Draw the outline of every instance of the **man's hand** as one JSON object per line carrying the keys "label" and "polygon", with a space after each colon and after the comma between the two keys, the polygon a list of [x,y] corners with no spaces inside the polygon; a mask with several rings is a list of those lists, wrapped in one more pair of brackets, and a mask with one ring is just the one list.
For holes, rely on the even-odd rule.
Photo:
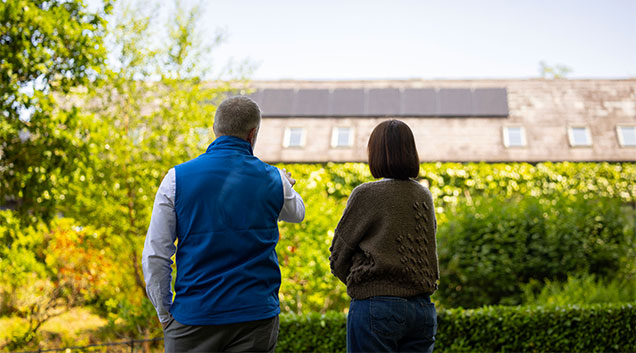
{"label": "man's hand", "polygon": [[172,319],[173,321],[173,316],[172,318],[171,314],[169,320],[165,322],[161,322],[162,327],[165,331],[165,329],[171,321]]}
{"label": "man's hand", "polygon": [[287,170],[283,168],[283,173],[287,179],[290,183],[293,188],[294,184],[295,186],[296,180],[291,177],[291,173],[286,171]]}

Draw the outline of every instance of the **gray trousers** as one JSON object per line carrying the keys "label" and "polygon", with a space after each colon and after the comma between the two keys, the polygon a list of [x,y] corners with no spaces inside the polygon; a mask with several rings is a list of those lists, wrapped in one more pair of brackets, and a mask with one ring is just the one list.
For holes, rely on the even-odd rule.
{"label": "gray trousers", "polygon": [[171,318],[164,330],[165,353],[180,352],[274,352],[279,330],[279,316],[268,319],[223,325],[216,325],[196,326],[184,325]]}

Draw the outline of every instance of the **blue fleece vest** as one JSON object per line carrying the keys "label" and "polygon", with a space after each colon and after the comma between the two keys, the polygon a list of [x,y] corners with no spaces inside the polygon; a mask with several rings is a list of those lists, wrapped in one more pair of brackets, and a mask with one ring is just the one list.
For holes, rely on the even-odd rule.
{"label": "blue fleece vest", "polygon": [[216,325],[259,320],[274,317],[280,313],[278,294],[281,278],[275,247],[279,238],[277,222],[284,200],[281,178],[278,169],[261,161],[253,155],[250,143],[232,136],[221,136],[216,139],[201,156],[175,167],[176,185],[175,208],[177,219],[177,239],[175,297],[170,312],[179,323],[190,325]]}

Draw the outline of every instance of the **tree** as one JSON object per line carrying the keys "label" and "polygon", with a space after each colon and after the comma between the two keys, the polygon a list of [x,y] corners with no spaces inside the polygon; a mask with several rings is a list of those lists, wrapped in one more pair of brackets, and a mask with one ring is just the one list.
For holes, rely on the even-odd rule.
{"label": "tree", "polygon": [[539,61],[539,71],[542,78],[555,79],[566,78],[567,75],[573,71],[570,67],[562,64],[557,64],[553,66],[549,65],[544,61]]}
{"label": "tree", "polygon": [[88,149],[90,158],[81,161],[72,178],[80,182],[70,186],[73,200],[65,204],[64,214],[89,224],[103,226],[107,236],[106,245],[123,268],[114,279],[119,290],[104,295],[108,305],[101,306],[114,320],[120,319],[113,329],[127,335],[133,331],[137,334],[148,336],[160,329],[159,325],[148,327],[147,323],[157,319],[154,310],[145,296],[145,288],[140,267],[140,256],[157,187],[169,169],[202,153],[213,138],[212,127],[216,103],[225,98],[229,83],[206,83],[201,80],[209,68],[207,57],[211,49],[223,39],[223,33],[217,33],[208,45],[204,45],[197,25],[202,11],[199,6],[186,7],[177,0],[166,23],[156,23],[154,8],[147,3],[119,3],[109,24],[110,62],[111,73],[100,88],[87,94],[75,92],[85,104],[86,112],[95,117],[91,123]]}
{"label": "tree", "polygon": [[110,285],[106,274],[115,271],[114,263],[101,251],[102,237],[98,231],[90,227],[78,227],[73,220],[60,218],[54,219],[48,226],[40,222],[37,226],[25,226],[15,215],[14,211],[0,211],[0,239],[4,245],[0,250],[0,314],[12,316],[12,324],[4,328],[8,340],[2,348],[14,351],[29,345],[33,347],[40,339],[38,332],[44,323],[53,317],[63,314],[73,307],[94,301]]}
{"label": "tree", "polygon": [[88,11],[81,0],[13,0],[0,2],[0,110],[3,118],[0,122],[0,205],[8,205],[16,209],[21,217],[33,223],[40,219],[50,219],[56,212],[56,205],[65,198],[64,188],[59,187],[68,172],[74,168],[75,161],[85,152],[85,137],[83,133],[83,114],[71,103],[63,108],[59,106],[56,97],[78,86],[90,88],[103,73],[106,53],[103,43],[105,24],[104,16],[111,10],[108,1],[95,12]]}
{"label": "tree", "polygon": [[[66,291],[55,290],[61,274],[58,270],[65,262],[78,260],[74,250],[65,257],[63,251],[41,257],[48,249],[49,230],[57,229],[59,234],[75,234],[67,229],[77,227],[95,230],[99,240],[90,243],[90,253],[108,254],[102,263],[117,264],[117,270],[104,270],[100,278],[110,284],[90,293],[90,304],[111,320],[114,332],[148,336],[161,330],[159,325],[149,327],[148,323],[155,319],[154,310],[147,299],[140,269],[140,255],[156,189],[168,168],[201,154],[213,137],[211,128],[216,103],[224,98],[231,84],[222,82],[207,83],[202,80],[209,71],[209,52],[225,37],[220,31],[206,44],[198,28],[200,6],[185,7],[178,0],[165,23],[157,23],[154,7],[145,2],[119,2],[115,8],[106,3],[97,13],[89,13],[79,0],[75,2],[0,2],[3,44],[24,40],[13,49],[18,53],[30,53],[32,43],[37,49],[49,45],[36,60],[32,54],[15,59],[9,56],[0,63],[11,79],[3,80],[3,113],[7,118],[0,121],[0,171],[1,181],[0,206],[10,204],[16,209],[0,216],[0,231],[15,222],[22,224],[14,233],[1,234],[6,240],[27,239],[32,246],[9,246],[1,255],[8,258],[11,251],[19,251],[34,270],[7,272],[11,280],[0,285],[1,305],[7,304],[4,314],[23,316],[30,324],[14,347],[34,341],[39,327],[62,303],[68,307],[84,302],[72,300],[78,290],[86,292],[80,267],[64,280]],[[29,273],[48,286],[38,292],[35,286],[26,286],[40,301],[15,305],[13,288],[29,283]],[[35,4],[38,11],[30,22],[22,12],[32,11]],[[0,261],[14,270],[21,260],[16,262]],[[232,82],[233,87],[241,87],[241,78]],[[61,223],[57,214],[62,214],[69,220]],[[1,53],[9,55],[9,49],[3,45]],[[17,74],[20,70],[31,72],[30,76]],[[90,47],[84,51],[78,42]],[[68,68],[78,64],[75,72]]]}

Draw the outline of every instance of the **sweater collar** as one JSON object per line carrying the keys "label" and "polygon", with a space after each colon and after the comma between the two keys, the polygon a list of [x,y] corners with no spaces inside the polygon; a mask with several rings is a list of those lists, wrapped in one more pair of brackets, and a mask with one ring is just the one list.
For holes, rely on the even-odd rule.
{"label": "sweater collar", "polygon": [[237,137],[225,135],[217,137],[207,148],[206,153],[209,153],[215,150],[233,150],[238,151],[245,154],[253,155],[252,145],[247,141]]}

